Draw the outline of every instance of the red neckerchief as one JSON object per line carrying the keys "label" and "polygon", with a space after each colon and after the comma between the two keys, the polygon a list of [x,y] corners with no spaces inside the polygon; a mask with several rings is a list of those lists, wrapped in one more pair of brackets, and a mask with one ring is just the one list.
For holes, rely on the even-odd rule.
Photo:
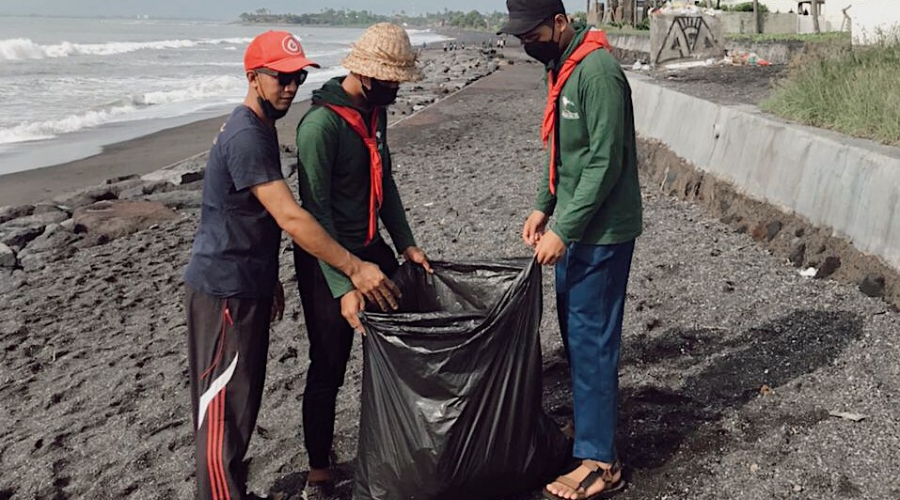
{"label": "red neckerchief", "polygon": [[354,131],[361,137],[370,153],[370,179],[369,222],[366,242],[366,246],[373,240],[377,229],[377,215],[383,200],[383,167],[382,158],[378,148],[376,135],[378,128],[378,121],[379,109],[374,109],[372,113],[371,129],[367,129],[360,113],[354,108],[323,103],[327,107],[343,118]]}
{"label": "red neckerchief", "polygon": [[560,94],[565,84],[580,62],[594,51],[603,48],[612,53],[612,49],[603,30],[592,29],[585,34],[579,47],[566,59],[562,65],[557,79],[555,81],[553,70],[548,73],[548,99],[544,114],[542,129],[542,138],[546,149],[549,143],[551,148],[549,172],[549,189],[552,195],[556,195],[557,169],[556,163],[558,152],[558,147],[555,138],[557,102]]}

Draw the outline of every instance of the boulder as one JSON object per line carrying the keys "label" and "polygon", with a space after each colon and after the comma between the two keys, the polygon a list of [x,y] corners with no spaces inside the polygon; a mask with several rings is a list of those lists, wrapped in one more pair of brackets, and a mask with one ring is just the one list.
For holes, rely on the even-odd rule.
{"label": "boulder", "polygon": [[885,296],[885,278],[881,275],[869,274],[859,283],[859,290],[867,296],[877,298]]}
{"label": "boulder", "polygon": [[50,213],[54,213],[59,212],[68,213],[64,208],[52,203],[39,203],[35,205],[33,215],[40,215]]}
{"label": "boulder", "polygon": [[0,225],[0,231],[5,232],[9,232],[20,229],[33,228],[39,228],[41,232],[47,224],[60,223],[69,218],[68,213],[61,211],[56,212],[50,212],[41,214],[31,215],[10,220]]}
{"label": "boulder", "polygon": [[176,213],[159,201],[108,201],[77,209],[74,215],[76,232],[85,232],[93,236],[104,236],[108,239],[118,238],[169,220],[176,218]]}
{"label": "boulder", "polygon": [[74,241],[78,239],[78,236],[71,232],[66,230],[59,224],[53,224],[46,227],[45,231],[26,246],[24,250],[19,253],[20,259],[24,259],[28,254],[58,250],[65,248]]}
{"label": "boulder", "polygon": [[145,182],[155,182],[164,181],[176,186],[196,182],[203,179],[208,154],[204,153],[183,161],[153,172],[146,174],[141,177]]}
{"label": "boulder", "polygon": [[34,206],[28,205],[24,205],[22,206],[10,206],[0,207],[0,225],[10,220],[31,215],[34,213]]}
{"label": "boulder", "polygon": [[[20,288],[26,284],[26,274],[21,270],[16,270],[0,268],[0,294],[5,294]],[[0,332],[5,334],[7,332]]]}
{"label": "boulder", "polygon": [[792,244],[789,256],[789,260],[793,266],[798,268],[802,266],[805,260],[806,250],[806,243],[799,238],[795,238]]}
{"label": "boulder", "polygon": [[815,277],[818,279],[824,279],[828,278],[834,274],[841,266],[841,258],[834,256],[827,257],[819,268]]}
{"label": "boulder", "polygon": [[166,181],[154,181],[150,182],[141,180],[139,183],[121,190],[119,194],[119,200],[127,200],[140,199],[147,195],[158,193],[171,191],[178,187]]}
{"label": "boulder", "polygon": [[177,190],[173,191],[156,193],[144,196],[143,199],[149,201],[159,202],[175,210],[179,210],[193,208],[199,208],[202,204],[202,192],[194,190]]}
{"label": "boulder", "polygon": [[16,254],[13,249],[6,245],[0,242],[0,268],[12,268],[16,267],[17,263],[17,258]]}
{"label": "boulder", "polygon": [[79,208],[90,205],[99,201],[114,200],[118,198],[118,191],[114,186],[108,185],[87,188],[58,196],[51,200],[55,205],[66,207],[73,210]]}
{"label": "boulder", "polygon": [[29,243],[40,236],[44,231],[44,227],[38,226],[12,230],[0,239],[0,242],[10,247],[21,249],[25,247]]}
{"label": "boulder", "polygon": [[136,174],[129,174],[112,178],[105,181],[105,184],[118,184],[127,181],[136,180],[140,179],[140,176]]}

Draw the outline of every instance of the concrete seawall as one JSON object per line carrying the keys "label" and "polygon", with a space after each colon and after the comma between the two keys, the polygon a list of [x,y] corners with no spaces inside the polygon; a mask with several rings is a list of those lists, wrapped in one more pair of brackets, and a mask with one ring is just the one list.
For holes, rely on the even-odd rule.
{"label": "concrete seawall", "polygon": [[661,142],[674,153],[704,173],[731,184],[739,194],[774,206],[786,213],[799,216],[815,226],[826,228],[835,236],[846,240],[863,253],[877,257],[895,271],[900,270],[900,199],[900,149],[821,130],[787,123],[765,114],[750,106],[723,106],[661,87],[642,75],[628,74],[634,94],[636,128],[643,137]]}
{"label": "concrete seawall", "polygon": [[[814,47],[800,41],[766,41],[754,42],[746,40],[730,40],[726,39],[724,45],[725,49],[730,52],[752,52],[773,64],[788,64],[796,57],[806,53]],[[613,46],[616,54],[619,59],[626,62],[637,60],[650,61],[650,36],[622,34],[609,34],[608,39]]]}

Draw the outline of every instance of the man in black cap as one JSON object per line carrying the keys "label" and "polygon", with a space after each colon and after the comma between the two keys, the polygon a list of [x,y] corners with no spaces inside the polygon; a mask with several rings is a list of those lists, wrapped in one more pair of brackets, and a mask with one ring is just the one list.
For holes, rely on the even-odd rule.
{"label": "man in black cap", "polygon": [[[523,241],[534,248],[537,261],[543,265],[556,265],[557,306],[561,333],[569,357],[573,388],[575,431],[574,457],[583,460],[580,466],[545,487],[546,498],[572,500],[608,498],[625,488],[614,444],[617,421],[618,364],[625,297],[635,240],[642,233],[642,205],[636,165],[635,134],[630,87],[619,64],[609,53],[610,47],[602,30],[570,23],[561,0],[508,0],[509,21],[500,31],[519,37],[527,54],[546,65],[548,96],[542,129],[544,143],[550,151],[534,210],[523,227]],[[548,219],[555,212],[554,225],[547,231]]]}

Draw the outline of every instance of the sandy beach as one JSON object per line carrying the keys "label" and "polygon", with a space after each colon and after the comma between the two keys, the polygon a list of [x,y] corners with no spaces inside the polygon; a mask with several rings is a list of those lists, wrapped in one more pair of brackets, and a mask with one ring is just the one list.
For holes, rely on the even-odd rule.
{"label": "sandy beach", "polygon": [[[619,450],[631,485],[621,499],[891,499],[900,496],[900,397],[900,314],[882,301],[864,296],[853,286],[801,277],[794,268],[695,204],[667,197],[644,175],[645,233],[638,241],[629,290],[623,341]],[[184,499],[193,497],[193,454],[181,275],[198,221],[199,182],[149,192],[132,181],[121,181],[114,196],[161,201],[172,215],[134,233],[111,238],[54,227],[27,243],[44,245],[15,270],[0,269],[0,381],[0,499]],[[389,131],[396,176],[418,244],[434,259],[458,261],[530,256],[520,239],[521,226],[532,205],[543,158],[538,132],[544,100],[540,67],[516,61],[433,104],[406,102],[408,110]],[[258,492],[274,491],[298,500],[307,469],[300,418],[308,347],[290,252],[281,258],[281,277],[287,292],[285,319],[273,327],[263,405],[249,454],[251,487]],[[209,120],[116,146],[83,163],[1,178],[0,206],[11,196],[29,204],[123,175],[149,172],[206,149],[220,123]],[[545,270],[542,331],[545,410],[562,424],[571,417],[571,393],[557,325],[551,271]],[[338,498],[349,500],[359,414],[361,342],[356,343],[338,406],[335,449],[339,462]],[[60,218],[46,206],[37,214],[6,219],[0,226],[25,217]],[[509,500],[541,499],[540,491],[527,491]],[[860,422],[830,415],[830,411],[862,415]],[[281,139],[290,149],[292,132],[290,118]]]}

